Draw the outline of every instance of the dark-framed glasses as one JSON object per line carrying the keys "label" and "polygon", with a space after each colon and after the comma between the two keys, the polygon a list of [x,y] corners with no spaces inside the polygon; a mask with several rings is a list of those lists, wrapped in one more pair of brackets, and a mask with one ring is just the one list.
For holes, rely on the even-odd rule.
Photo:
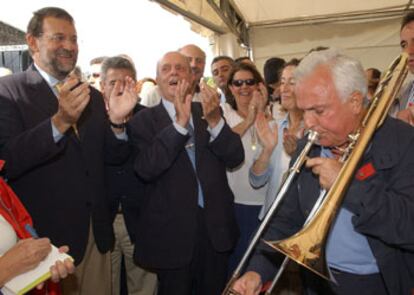
{"label": "dark-framed glasses", "polygon": [[248,85],[246,86],[251,86],[256,85],[256,80],[254,79],[248,79],[244,80],[238,79],[240,80],[232,80],[232,85],[236,87],[240,87],[244,84]]}

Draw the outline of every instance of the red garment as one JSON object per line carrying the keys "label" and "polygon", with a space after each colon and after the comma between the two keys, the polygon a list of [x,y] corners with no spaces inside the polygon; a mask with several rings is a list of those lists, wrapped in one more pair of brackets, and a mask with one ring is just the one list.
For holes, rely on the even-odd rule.
{"label": "red garment", "polygon": [[[17,196],[4,180],[4,179],[0,177],[0,197],[2,202],[0,204],[0,213],[5,219],[13,228],[20,239],[23,239],[32,237],[31,234],[24,228],[28,224],[33,227],[32,219],[29,214]],[[40,290],[35,289],[30,292],[30,294],[39,295],[61,295],[60,287],[59,283],[54,283],[50,281],[47,281],[45,287]],[[0,172],[4,165],[4,161],[0,159]]]}

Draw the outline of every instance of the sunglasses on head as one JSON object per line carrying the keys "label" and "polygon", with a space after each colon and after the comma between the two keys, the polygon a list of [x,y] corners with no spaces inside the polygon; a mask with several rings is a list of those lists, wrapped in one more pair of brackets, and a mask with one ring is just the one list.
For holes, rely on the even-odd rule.
{"label": "sunglasses on head", "polygon": [[238,79],[240,80],[233,80],[232,83],[233,86],[240,87],[244,84],[246,84],[248,86],[252,86],[256,84],[256,80],[254,79],[248,79],[244,80]]}

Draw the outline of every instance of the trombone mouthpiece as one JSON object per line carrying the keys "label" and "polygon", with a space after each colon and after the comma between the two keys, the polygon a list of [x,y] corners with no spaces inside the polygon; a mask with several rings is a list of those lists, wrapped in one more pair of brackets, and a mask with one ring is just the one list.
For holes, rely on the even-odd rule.
{"label": "trombone mouthpiece", "polygon": [[313,130],[309,130],[307,131],[308,141],[312,142],[316,142],[318,140],[319,136],[318,132]]}

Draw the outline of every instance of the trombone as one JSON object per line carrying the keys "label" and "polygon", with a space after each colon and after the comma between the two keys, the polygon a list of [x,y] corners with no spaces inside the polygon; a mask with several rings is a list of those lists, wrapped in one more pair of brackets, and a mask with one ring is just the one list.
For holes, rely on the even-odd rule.
{"label": "trombone", "polygon": [[[350,136],[350,143],[348,150],[345,154],[349,154],[337,178],[329,191],[324,198],[319,208],[315,209],[315,215],[311,220],[307,220],[304,226],[299,232],[288,238],[279,241],[265,242],[270,246],[311,271],[325,279],[330,280],[334,280],[327,265],[325,255],[325,246],[327,237],[333,221],[345,195],[347,189],[350,184],[355,171],[374,133],[383,123],[407,74],[407,65],[408,55],[404,53],[397,57],[394,61],[380,83],[379,89],[376,92],[357,132]],[[278,279],[279,274],[275,277]]]}
{"label": "trombone", "polygon": [[289,170],[289,173],[279,191],[274,201],[265,216],[248,247],[241,260],[238,265],[234,271],[223,292],[222,291],[222,295],[238,295],[231,288],[234,283],[240,276],[241,272],[243,268],[250,256],[261,236],[275,211],[278,207],[283,198],[291,184],[295,176],[299,173],[301,168],[306,160],[308,154],[311,148],[318,138],[318,134],[314,131],[310,131],[308,135],[308,141],[298,157],[295,162]]}
{"label": "trombone", "polygon": [[[382,125],[408,72],[407,65],[408,58],[407,53],[403,53],[395,59],[382,79],[357,132],[349,135],[350,143],[341,160],[345,161],[343,166],[337,178],[329,192],[321,191],[320,195],[302,229],[291,237],[278,241],[265,241],[269,246],[286,255],[286,257],[266,294],[270,294],[285,268],[289,259],[291,259],[325,279],[334,281],[326,262],[324,246],[331,226],[356,168],[366,149],[376,129]],[[296,175],[300,170],[312,146],[317,140],[318,135],[314,131],[310,131],[307,143],[291,168],[287,177],[279,191],[276,198],[258,229],[240,262],[221,295],[239,295],[230,288],[239,277],[241,270],[246,263],[264,230],[287,191]]]}

